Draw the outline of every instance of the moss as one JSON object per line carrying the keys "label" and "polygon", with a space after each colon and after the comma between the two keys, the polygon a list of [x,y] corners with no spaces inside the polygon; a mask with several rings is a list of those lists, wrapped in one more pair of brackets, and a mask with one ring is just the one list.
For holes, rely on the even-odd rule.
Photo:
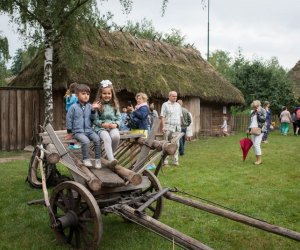
{"label": "moss", "polygon": [[[219,74],[214,69],[209,63],[205,62],[201,56],[199,51],[190,48],[186,49],[181,48],[170,45],[163,42],[138,39],[129,34],[120,32],[110,32],[102,30],[93,30],[83,41],[80,47],[83,57],[80,66],[68,63],[72,56],[71,53],[64,53],[67,48],[63,46],[56,49],[59,52],[55,54],[53,72],[53,89],[60,89],[65,88],[66,82],[75,79],[79,82],[88,84],[95,88],[98,87],[97,83],[103,79],[111,79],[117,91],[126,90],[133,93],[140,91],[144,91],[151,97],[159,97],[166,96],[170,90],[177,90],[181,96],[198,96],[207,101],[217,101],[225,103],[234,103],[239,104],[244,103],[244,98],[240,91],[233,86]],[[30,65],[17,76],[12,83],[13,86],[33,86],[42,85],[43,73],[43,51],[33,61]]]}

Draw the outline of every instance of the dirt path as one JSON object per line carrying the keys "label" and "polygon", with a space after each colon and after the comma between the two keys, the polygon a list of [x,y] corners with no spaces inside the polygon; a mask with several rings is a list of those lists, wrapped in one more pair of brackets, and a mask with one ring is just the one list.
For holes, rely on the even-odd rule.
{"label": "dirt path", "polygon": [[5,163],[12,161],[19,160],[29,160],[31,155],[31,153],[26,154],[28,153],[24,154],[23,154],[19,156],[15,156],[3,157],[0,158],[0,164]]}

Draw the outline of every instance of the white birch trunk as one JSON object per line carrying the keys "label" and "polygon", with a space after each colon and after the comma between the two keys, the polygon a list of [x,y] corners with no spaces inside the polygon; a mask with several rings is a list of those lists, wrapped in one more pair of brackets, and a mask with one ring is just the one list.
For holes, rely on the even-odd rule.
{"label": "white birch trunk", "polygon": [[52,123],[53,121],[53,103],[52,82],[52,74],[53,54],[53,43],[51,38],[51,34],[52,30],[45,30],[45,50],[44,71],[43,83],[44,95],[44,109],[45,119],[48,119],[48,122]]}

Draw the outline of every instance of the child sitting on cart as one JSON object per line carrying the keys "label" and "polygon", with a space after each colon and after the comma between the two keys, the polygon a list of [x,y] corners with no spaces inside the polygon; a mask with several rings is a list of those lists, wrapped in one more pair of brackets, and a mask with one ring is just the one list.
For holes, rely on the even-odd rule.
{"label": "child sitting on cart", "polygon": [[95,131],[103,142],[105,151],[108,159],[111,165],[116,165],[117,161],[115,158],[113,153],[116,149],[119,143],[120,139],[120,135],[119,130],[121,119],[121,115],[119,109],[118,99],[117,99],[111,80],[104,80],[99,83],[99,88],[93,107],[95,110],[95,115],[92,116]]}
{"label": "child sitting on cart", "polygon": [[77,103],[73,104],[68,111],[66,121],[67,125],[67,129],[68,135],[64,138],[68,140],[73,138],[77,139],[81,144],[82,153],[83,159],[83,164],[88,167],[93,167],[92,163],[89,157],[89,148],[90,140],[92,140],[94,144],[95,152],[95,168],[99,169],[101,168],[100,153],[100,139],[98,135],[94,131],[92,127],[91,120],[92,104],[88,103],[90,96],[90,89],[87,85],[83,84],[79,84],[76,89],[76,92],[78,99]]}

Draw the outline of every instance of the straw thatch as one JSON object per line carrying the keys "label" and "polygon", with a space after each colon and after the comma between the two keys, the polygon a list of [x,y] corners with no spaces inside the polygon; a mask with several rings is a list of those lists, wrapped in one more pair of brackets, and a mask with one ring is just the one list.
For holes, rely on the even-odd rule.
{"label": "straw thatch", "polygon": [[[191,48],[181,48],[159,41],[155,41],[138,39],[128,33],[118,32],[110,32],[102,30],[98,30],[91,34],[85,39],[80,48],[83,53],[81,67],[73,68],[68,64],[63,52],[64,46],[62,45],[56,46],[53,71],[53,89],[66,89],[66,83],[72,80],[76,80],[80,83],[86,83],[96,88],[98,82],[104,79],[110,79],[113,83],[117,91],[127,90],[128,92],[135,93],[141,91],[145,92],[151,97],[166,97],[170,90],[176,90],[181,97],[196,96],[206,101],[235,104],[241,104],[245,102],[242,93],[225,79],[208,63],[202,58],[199,51]],[[42,86],[43,72],[43,53],[41,53],[12,81],[11,85],[16,86]]]}
{"label": "straw thatch", "polygon": [[290,79],[293,81],[294,85],[295,92],[297,97],[300,98],[300,60],[299,60],[294,67],[290,70],[288,74]]}

